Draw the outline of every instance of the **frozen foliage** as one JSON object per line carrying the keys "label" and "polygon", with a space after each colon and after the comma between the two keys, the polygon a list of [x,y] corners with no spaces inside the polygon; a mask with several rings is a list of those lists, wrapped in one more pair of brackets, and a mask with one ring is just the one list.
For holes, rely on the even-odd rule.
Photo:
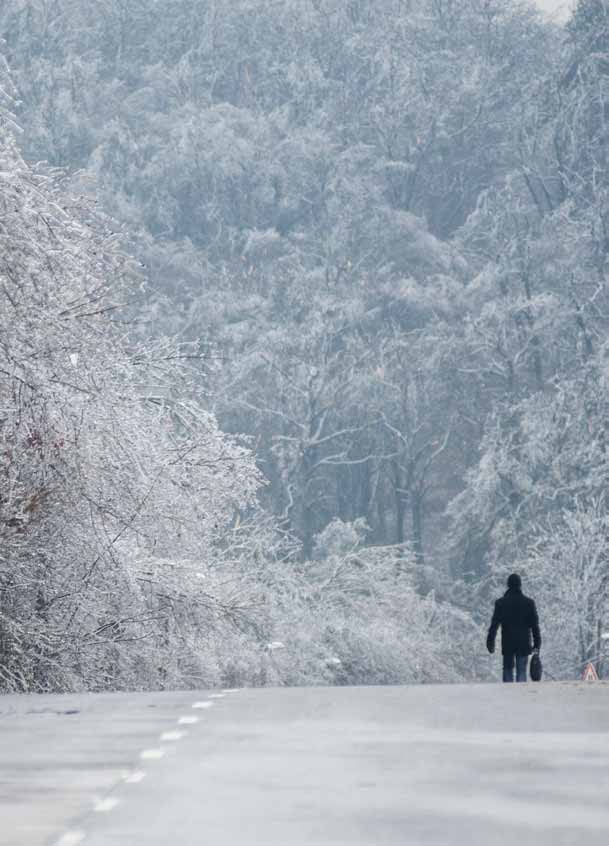
{"label": "frozen foliage", "polygon": [[[215,419],[200,405],[196,363],[200,357],[192,347],[168,341],[146,345],[130,344],[124,326],[115,318],[137,278],[132,261],[122,255],[106,221],[61,188],[53,174],[31,170],[20,158],[4,115],[0,143],[0,209],[2,217],[0,413],[1,475],[0,522],[0,684],[6,688],[138,685],[158,680],[180,679],[185,664],[196,665],[205,631],[219,620],[238,618],[245,597],[213,576],[213,566],[235,513],[253,503],[259,479],[249,452],[219,432]],[[150,654],[136,647],[143,641],[155,643]]]}
{"label": "frozen foliage", "polygon": [[282,648],[270,650],[264,669],[263,682],[277,684],[329,683],[338,684],[377,684],[461,681],[478,677],[481,670],[475,665],[482,633],[468,614],[461,612],[449,603],[438,601],[432,592],[422,598],[417,588],[416,556],[404,548],[364,547],[364,525],[334,521],[315,540],[315,560],[294,565],[289,572],[283,572],[283,583],[270,610],[274,634]]}
{"label": "frozen foliage", "polygon": [[[21,160],[10,131],[5,128],[1,146],[3,227],[1,419],[2,459],[0,602],[1,685],[6,689],[55,689],[263,683],[407,681],[461,676],[447,646],[455,646],[456,629],[472,634],[467,620],[418,596],[398,552],[361,550],[365,524],[332,523],[316,541],[317,564],[298,565],[261,521],[241,524],[241,514],[253,508],[259,479],[250,453],[220,431],[198,395],[200,355],[194,346],[168,341],[137,344],[117,317],[139,276],[135,263],[123,254],[108,221],[66,190],[53,173],[33,170]],[[285,641],[289,662],[284,666],[270,654]]]}
{"label": "frozen foliage", "polygon": [[480,268],[452,237],[476,207],[483,187],[499,184],[522,157],[506,128],[521,121],[522,94],[554,53],[555,37],[530,8],[503,0],[455,2],[384,0],[369,2],[232,0],[122,1],[57,0],[52,10],[34,0],[0,11],[0,24],[21,93],[27,155],[78,170],[73,182],[98,196],[107,212],[128,224],[156,295],[145,307],[151,329],[213,343],[225,365],[217,373],[215,408],[224,429],[251,434],[266,477],[265,503],[301,541],[303,557],[311,557],[313,538],[334,518],[367,521],[374,544],[412,543],[420,563],[447,564],[445,509],[471,460],[480,421],[471,411],[458,329],[468,307],[463,284]]}
{"label": "frozen foliage", "polygon": [[588,660],[598,664],[602,649],[602,624],[609,612],[608,590],[607,543],[609,524],[605,502],[589,500],[585,506],[576,504],[575,510],[564,512],[558,517],[549,517],[546,525],[538,527],[524,565],[548,618],[554,621],[554,625],[548,628],[548,649],[552,662],[549,668],[556,677],[568,678],[582,671]]}
{"label": "frozen foliage", "polygon": [[[2,433],[6,446],[7,587],[2,592],[8,654],[20,654],[7,671],[10,685],[46,685],[45,661],[87,684],[164,683],[230,676],[242,682],[470,678],[477,653],[471,640],[506,572],[522,566],[540,603],[549,667],[566,676],[599,650],[598,629],[606,626],[607,566],[602,546],[607,488],[607,440],[609,7],[606,0],[580,0],[563,30],[517,0],[313,0],[54,1],[21,0],[0,7],[0,26],[15,85],[3,69],[0,97],[19,113],[23,157],[68,169],[65,177],[23,164],[3,118],[4,277],[6,352]],[[100,665],[83,661],[77,647],[98,629],[124,645],[96,645]],[[70,644],[66,662],[45,639]],[[224,432],[246,435],[252,454]],[[124,590],[106,591],[112,569]],[[563,616],[564,642],[551,628]]]}

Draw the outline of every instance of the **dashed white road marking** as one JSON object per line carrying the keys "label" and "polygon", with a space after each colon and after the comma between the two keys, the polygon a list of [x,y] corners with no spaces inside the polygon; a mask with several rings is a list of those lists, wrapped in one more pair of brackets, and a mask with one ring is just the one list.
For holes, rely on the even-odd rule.
{"label": "dashed white road marking", "polygon": [[[71,830],[64,833],[56,843],[56,846],[79,846],[85,841],[85,833],[79,830]],[[192,704],[192,709],[206,709],[211,707],[215,704],[211,700],[224,698],[226,695],[236,693],[239,689],[225,689],[220,693],[210,693],[208,701],[198,701]],[[94,811],[99,813],[108,812],[115,808],[119,803],[119,799],[112,797],[106,797],[94,801]],[[161,747],[142,750],[139,757],[144,760],[161,759],[165,754],[165,749]],[[140,783],[146,777],[146,773],[140,769],[123,774],[124,783],[131,784]],[[173,730],[164,732],[160,735],[161,742],[174,742],[183,738],[187,733]],[[199,717],[192,715],[186,715],[178,718],[178,725],[192,725],[199,722]]]}
{"label": "dashed white road marking", "polygon": [[[64,833],[56,843],[56,846],[78,846],[85,841],[85,833],[79,830],[71,830]],[[236,693],[240,689],[227,689],[219,693],[210,694],[208,700],[195,702],[192,706],[193,709],[206,709],[213,706],[213,700],[223,698],[229,694]],[[119,799],[112,797],[106,797],[94,801],[94,811],[101,813],[111,811],[119,804]],[[163,747],[142,750],[139,757],[144,760],[160,759],[166,754]],[[136,770],[122,775],[124,782],[130,784],[140,783],[147,775],[143,770]],[[187,733],[173,730],[164,732],[160,736],[161,742],[174,742],[183,738]],[[192,725],[199,722],[199,717],[192,715],[186,715],[178,718],[178,725]]]}
{"label": "dashed white road marking", "polygon": [[146,774],[145,772],[140,770],[136,770],[128,774],[124,779],[125,783],[130,784],[134,784],[139,783],[145,778]]}
{"label": "dashed white road marking", "polygon": [[143,750],[140,754],[140,758],[144,760],[161,759],[165,754],[165,750],[162,748],[154,748]]}
{"label": "dashed white road marking", "polygon": [[163,742],[173,742],[177,741],[181,739],[185,736],[185,732],[177,731],[173,730],[164,732],[160,735],[160,740]]}
{"label": "dashed white road marking", "polygon": [[84,832],[77,830],[69,830],[62,835],[56,843],[56,846],[79,846],[79,844],[83,843],[85,836]]}
{"label": "dashed white road marking", "polygon": [[178,725],[191,725],[195,724],[199,722],[199,717],[192,715],[187,716],[181,716],[178,720]]}
{"label": "dashed white road marking", "polygon": [[94,812],[107,812],[111,810],[116,807],[119,803],[118,799],[114,797],[105,797],[107,798],[99,799],[95,800],[94,805]]}

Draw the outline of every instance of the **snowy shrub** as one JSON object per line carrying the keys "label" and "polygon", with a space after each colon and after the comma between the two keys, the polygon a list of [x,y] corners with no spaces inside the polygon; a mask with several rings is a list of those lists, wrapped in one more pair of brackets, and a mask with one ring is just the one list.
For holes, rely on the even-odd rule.
{"label": "snowy shrub", "polygon": [[294,566],[293,574],[285,580],[276,594],[271,614],[273,637],[284,647],[273,651],[268,661],[269,672],[278,684],[388,684],[459,681],[475,678],[478,672],[475,656],[482,641],[480,631],[469,615],[437,600],[433,594],[422,596],[416,590],[416,558],[402,547],[363,547],[364,526],[361,521],[351,524],[335,520],[315,539],[316,560]]}

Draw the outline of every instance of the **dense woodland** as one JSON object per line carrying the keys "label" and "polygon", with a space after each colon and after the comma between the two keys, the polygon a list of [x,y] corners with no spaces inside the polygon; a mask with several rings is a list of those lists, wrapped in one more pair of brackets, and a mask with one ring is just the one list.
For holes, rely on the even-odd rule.
{"label": "dense woodland", "polygon": [[601,650],[600,631],[608,627],[609,456],[609,0],[580,0],[564,28],[542,18],[532,3],[503,0],[11,0],[0,5],[0,240],[0,690],[469,680],[492,676],[496,662],[484,652],[484,629],[507,572],[519,570],[541,610],[546,667],[555,677],[572,677]]}

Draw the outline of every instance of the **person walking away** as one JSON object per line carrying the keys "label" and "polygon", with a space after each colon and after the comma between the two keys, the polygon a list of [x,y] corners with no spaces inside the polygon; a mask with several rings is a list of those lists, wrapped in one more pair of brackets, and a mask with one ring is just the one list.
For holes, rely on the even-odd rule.
{"label": "person walking away", "polygon": [[514,663],[516,666],[516,682],[527,682],[527,673],[528,657],[533,652],[539,653],[541,646],[541,637],[536,606],[534,600],[523,595],[521,577],[515,573],[508,577],[506,594],[495,602],[494,611],[487,638],[487,648],[489,653],[494,654],[496,634],[500,625],[502,630],[503,682],[514,682]]}

